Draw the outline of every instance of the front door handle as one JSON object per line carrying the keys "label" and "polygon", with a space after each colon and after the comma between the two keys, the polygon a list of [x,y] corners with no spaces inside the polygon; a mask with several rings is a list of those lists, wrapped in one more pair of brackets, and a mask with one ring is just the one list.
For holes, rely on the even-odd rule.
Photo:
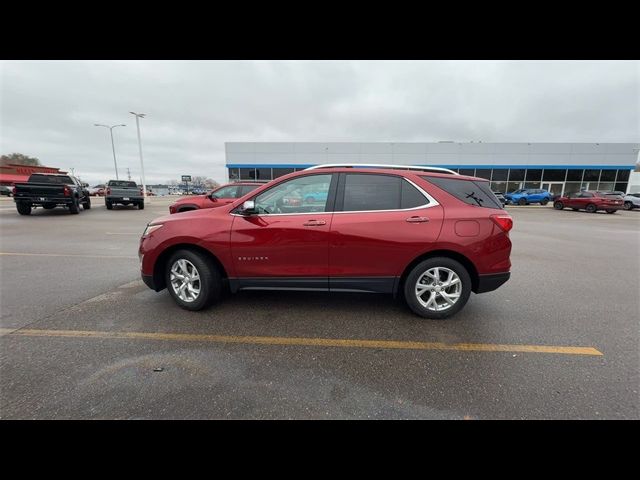
{"label": "front door handle", "polygon": [[413,216],[406,219],[406,221],[410,223],[425,223],[429,221],[429,218],[427,217]]}
{"label": "front door handle", "polygon": [[326,221],[324,220],[309,220],[302,225],[307,226],[319,226],[326,225]]}

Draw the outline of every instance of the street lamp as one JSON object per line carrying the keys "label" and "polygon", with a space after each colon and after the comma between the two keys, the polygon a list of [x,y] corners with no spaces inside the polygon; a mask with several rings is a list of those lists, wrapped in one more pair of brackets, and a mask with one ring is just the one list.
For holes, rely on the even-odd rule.
{"label": "street lamp", "polygon": [[141,167],[142,178],[143,188],[143,196],[146,202],[146,185],[144,172],[143,157],[141,144],[141,140],[139,122],[139,118],[144,118],[146,114],[137,113],[129,111],[129,113],[133,114],[136,118],[137,134],[138,135],[139,151]]}
{"label": "street lamp", "polygon": [[110,129],[112,148],[113,153],[114,163],[116,174],[116,179],[119,179],[118,175],[118,171],[117,167],[115,149],[114,145],[113,132],[113,128],[120,126],[127,126],[124,124],[122,124],[110,126],[101,124],[94,124],[94,126],[104,127]]}

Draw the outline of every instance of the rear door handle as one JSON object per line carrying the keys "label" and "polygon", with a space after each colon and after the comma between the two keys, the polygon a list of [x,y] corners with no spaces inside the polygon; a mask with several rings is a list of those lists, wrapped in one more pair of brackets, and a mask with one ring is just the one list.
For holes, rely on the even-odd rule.
{"label": "rear door handle", "polygon": [[429,218],[427,217],[413,216],[406,219],[406,221],[410,223],[425,223],[429,221]]}
{"label": "rear door handle", "polygon": [[302,225],[307,226],[319,226],[326,225],[326,221],[322,220],[309,220]]}

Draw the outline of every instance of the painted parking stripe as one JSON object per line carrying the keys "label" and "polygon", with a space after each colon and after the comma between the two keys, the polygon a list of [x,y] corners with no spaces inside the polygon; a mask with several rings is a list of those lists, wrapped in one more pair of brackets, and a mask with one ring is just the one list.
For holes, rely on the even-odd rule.
{"label": "painted parking stripe", "polygon": [[233,343],[243,344],[336,347],[386,349],[427,350],[440,350],[527,353],[546,353],[572,355],[603,356],[602,352],[593,347],[573,346],[498,344],[459,343],[451,344],[436,342],[426,342],[383,340],[339,339],[325,338],[283,337],[249,336],[234,336],[203,334],[192,334],[141,332],[66,330],[19,329],[6,334],[12,336],[90,338],[129,339],[192,342]]}
{"label": "painted parking stripe", "polygon": [[49,257],[64,257],[87,258],[96,258],[119,259],[138,259],[138,257],[134,256],[108,255],[95,255],[73,254],[63,254],[41,253],[31,253],[9,252],[0,252],[0,256],[26,256]]}

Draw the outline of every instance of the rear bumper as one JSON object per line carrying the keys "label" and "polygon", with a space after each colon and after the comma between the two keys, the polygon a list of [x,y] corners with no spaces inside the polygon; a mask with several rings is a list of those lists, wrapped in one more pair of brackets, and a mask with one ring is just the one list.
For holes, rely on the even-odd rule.
{"label": "rear bumper", "polygon": [[107,196],[104,200],[112,203],[116,203],[129,202],[127,203],[136,202],[140,202],[144,200],[144,197],[138,196],[136,196],[126,197],[129,200],[124,200],[125,197],[119,196]]}
{"label": "rear bumper", "polygon": [[[19,203],[28,203],[33,205],[54,204],[60,205],[65,204],[71,204],[73,201],[73,197],[49,197],[27,196],[14,196],[14,202]],[[41,200],[41,198],[45,198],[45,200]]]}
{"label": "rear bumper", "polygon": [[478,280],[478,286],[474,293],[484,293],[496,290],[498,288],[503,284],[509,280],[510,276],[510,272],[505,272],[503,273],[493,274],[479,275]]}

